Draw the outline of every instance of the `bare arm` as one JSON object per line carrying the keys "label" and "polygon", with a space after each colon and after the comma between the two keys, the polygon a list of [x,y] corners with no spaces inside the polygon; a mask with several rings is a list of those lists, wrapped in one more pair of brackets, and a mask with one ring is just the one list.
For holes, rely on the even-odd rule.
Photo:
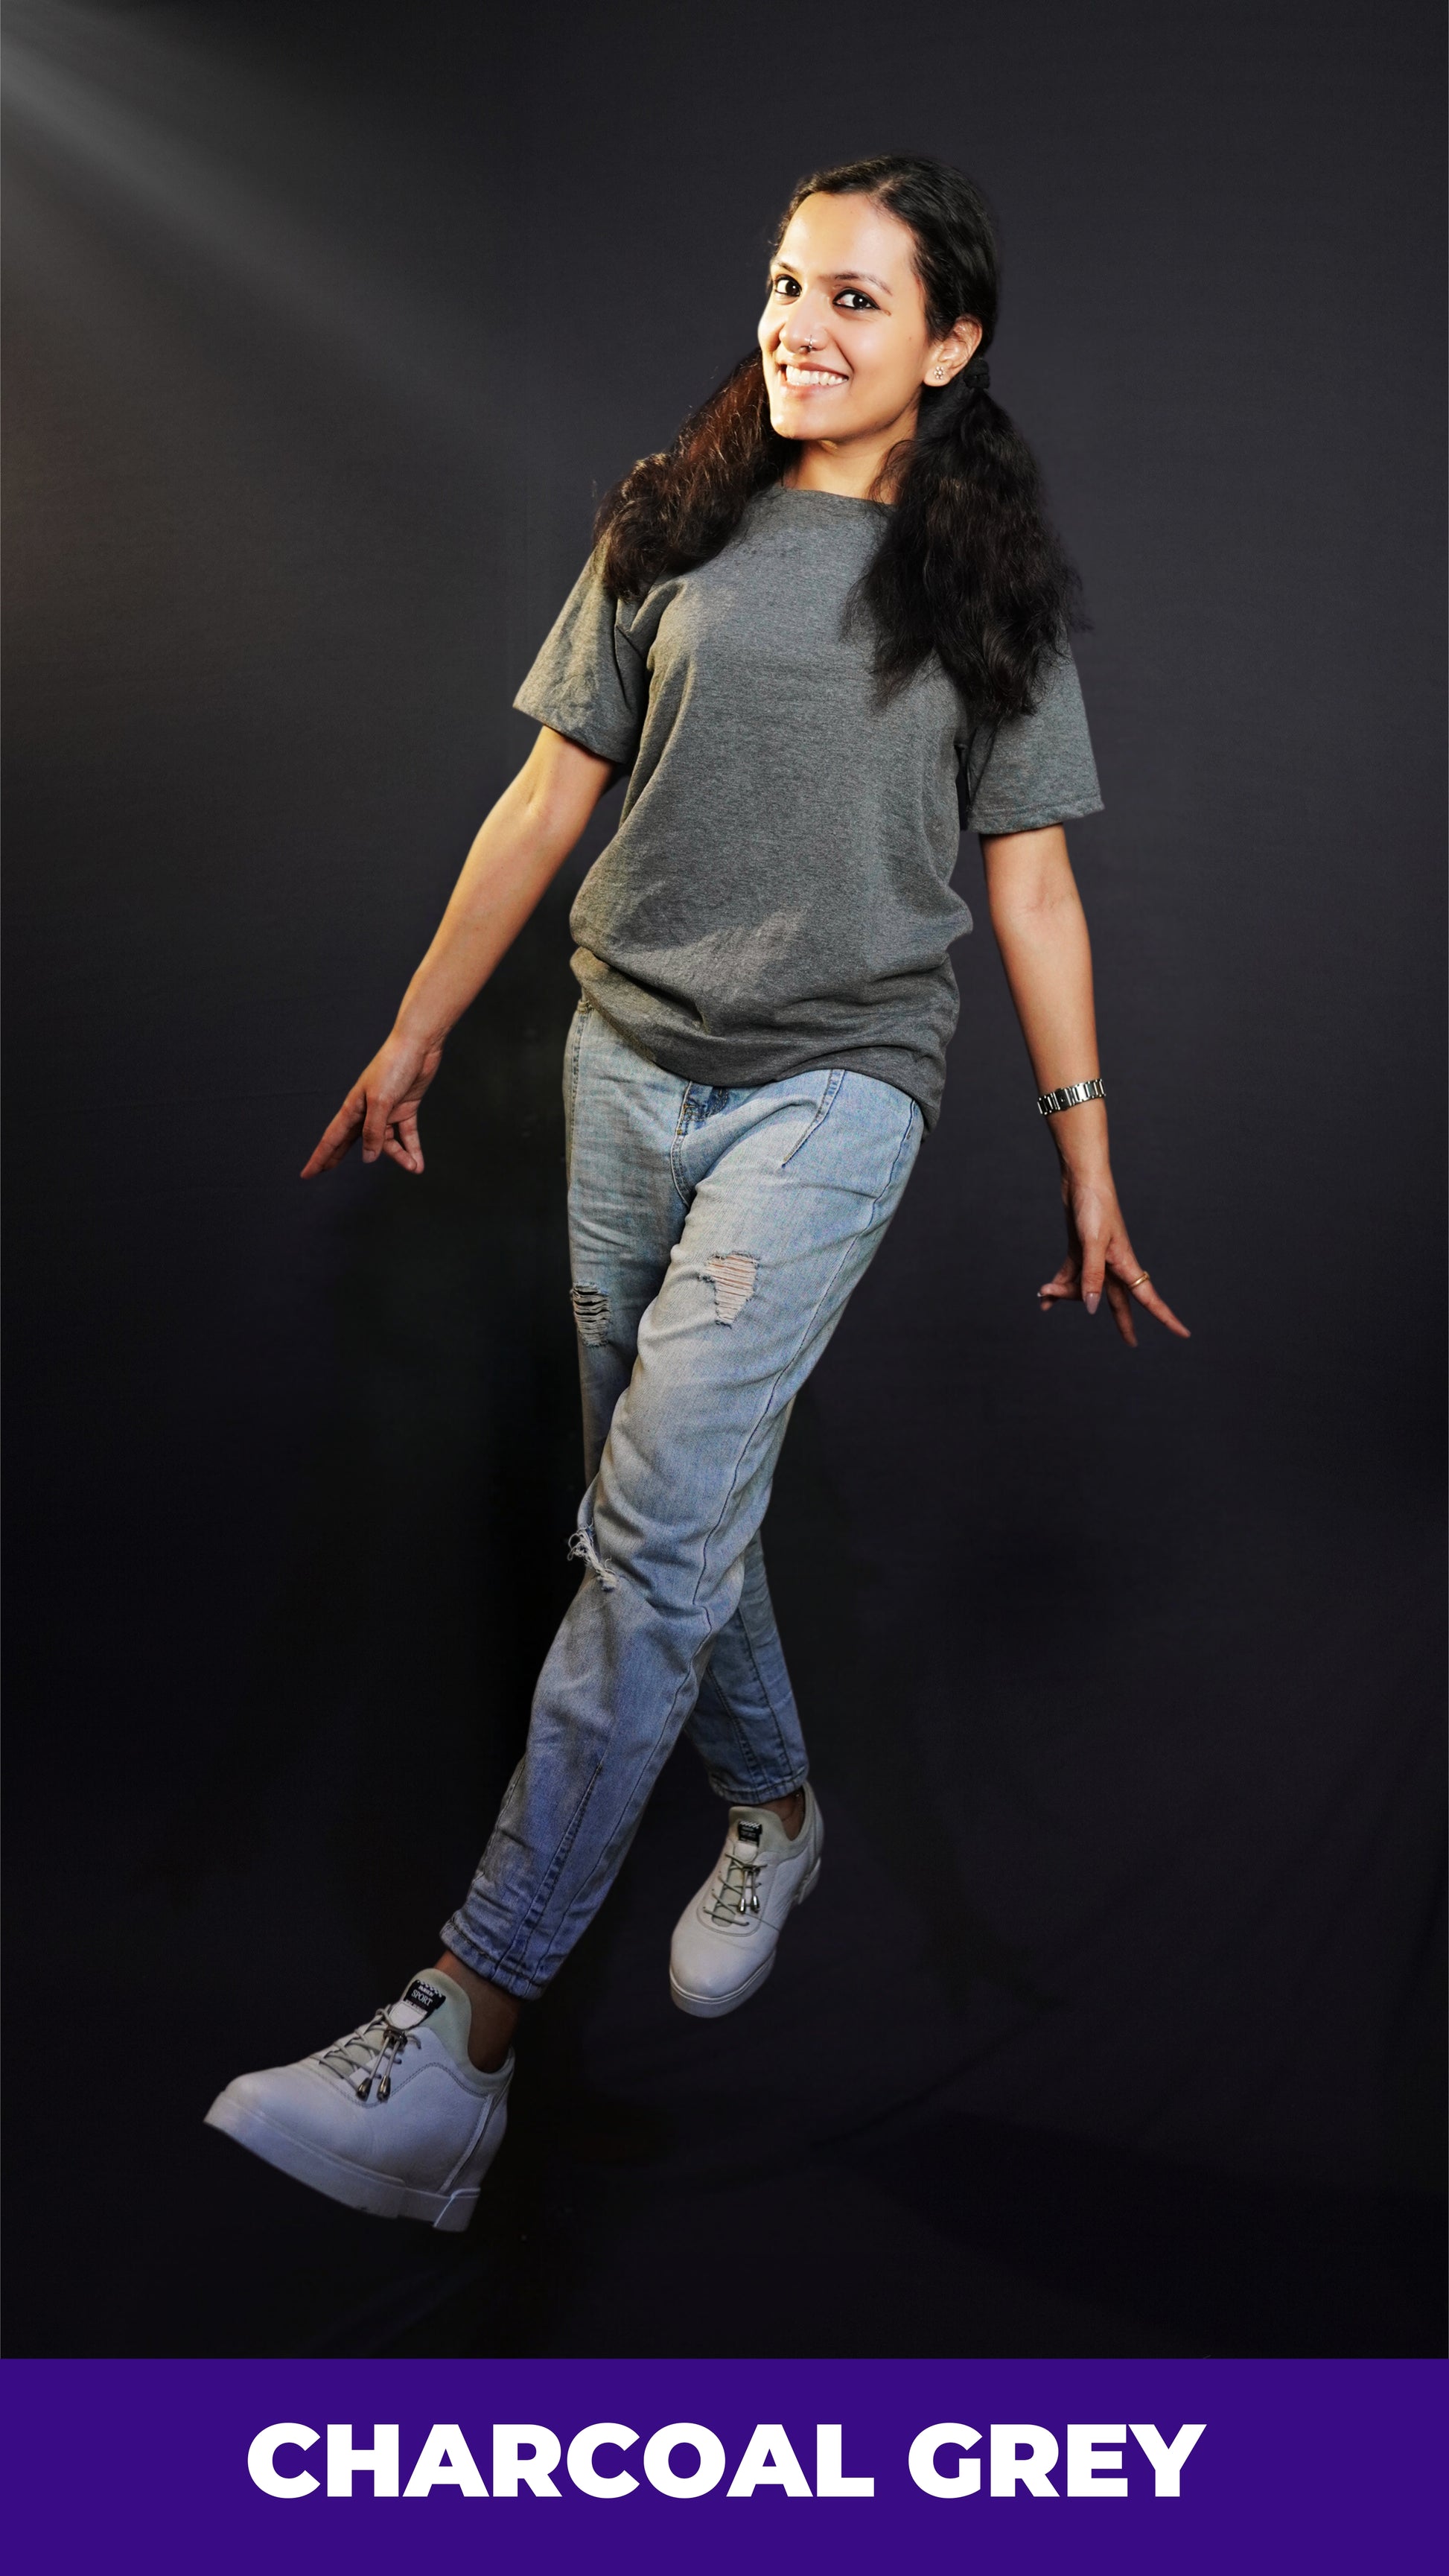
{"label": "bare arm", "polygon": [[[1061,826],[982,839],[991,920],[1040,1092],[1092,1079],[1099,1074],[1088,930]],[[1122,1338],[1135,1345],[1132,1306],[1137,1302],[1182,1338],[1188,1335],[1149,1280],[1133,1288],[1144,1268],[1132,1251],[1110,1167],[1106,1104],[1094,1100],[1054,1115],[1048,1122],[1058,1151],[1069,1254],[1056,1275],[1040,1292],[1044,1306],[1077,1297],[1095,1314],[1104,1289]]]}
{"label": "bare arm", "polygon": [[337,1166],[361,1134],[364,1163],[385,1154],[410,1173],[425,1168],[417,1124],[419,1102],[437,1070],[448,1034],[494,970],[578,840],[614,773],[610,763],[545,727],[523,767],[490,812],[476,836],[433,941],[406,991],[392,1033],[356,1082],[302,1171],[306,1179]]}

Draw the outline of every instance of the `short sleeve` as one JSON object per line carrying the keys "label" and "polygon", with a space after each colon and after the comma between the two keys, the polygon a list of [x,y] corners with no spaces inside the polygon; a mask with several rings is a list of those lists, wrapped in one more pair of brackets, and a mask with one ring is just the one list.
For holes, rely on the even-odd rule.
{"label": "short sleeve", "polygon": [[963,827],[985,836],[1030,831],[1101,811],[1102,803],[1078,676],[1068,644],[1048,661],[1038,683],[1038,702],[1032,714],[1005,719],[996,729],[980,728],[962,748],[959,790]]}
{"label": "short sleeve", "polygon": [[617,602],[604,587],[596,555],[581,573],[513,702],[517,709],[624,769],[634,765],[648,698],[648,669],[620,623]]}

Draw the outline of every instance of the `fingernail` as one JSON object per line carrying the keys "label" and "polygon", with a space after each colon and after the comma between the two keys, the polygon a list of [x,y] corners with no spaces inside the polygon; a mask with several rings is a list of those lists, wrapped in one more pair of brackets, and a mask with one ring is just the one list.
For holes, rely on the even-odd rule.
{"label": "fingernail", "polygon": [[1087,1292],[1084,1298],[1084,1303],[1088,1313],[1094,1315],[1098,1309],[1100,1300],[1099,1292]]}

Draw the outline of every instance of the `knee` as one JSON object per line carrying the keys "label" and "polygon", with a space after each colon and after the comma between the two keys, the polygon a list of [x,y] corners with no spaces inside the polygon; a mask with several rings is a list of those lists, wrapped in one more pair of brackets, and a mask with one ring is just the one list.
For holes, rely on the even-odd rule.
{"label": "knee", "polygon": [[583,1510],[570,1549],[606,1591],[623,1585],[658,1617],[704,1617],[711,1635],[728,1622],[738,1604],[745,1576],[745,1547],[721,1546],[719,1534],[705,1531],[683,1516],[677,1521],[641,1515],[609,1491],[606,1474],[601,1473],[594,1490],[591,1509]]}

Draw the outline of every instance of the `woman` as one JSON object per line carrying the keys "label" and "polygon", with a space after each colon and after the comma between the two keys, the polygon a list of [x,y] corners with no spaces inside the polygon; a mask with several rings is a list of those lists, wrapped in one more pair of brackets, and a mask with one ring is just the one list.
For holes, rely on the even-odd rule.
{"label": "woman", "polygon": [[972,185],[936,162],[892,156],[816,175],[797,188],[778,238],[758,348],[664,454],[644,460],[602,505],[594,552],[515,702],[543,728],[528,762],[485,822],[396,1023],[305,1166],[308,1178],[361,1151],[422,1172],[418,1111],[448,1036],[534,908],[614,778],[629,775],[618,833],[586,879],[570,917],[581,993],[565,1063],[571,1249],[589,1480],[573,1545],[585,1572],[538,1682],[525,1754],[442,1954],[386,2011],[316,2057],[234,2081],[208,2119],[273,2163],[352,2206],[462,2228],[501,2138],[520,2006],[543,1989],[606,1896],[668,1751],[687,1729],[730,1813],[721,1860],[673,1934],[670,1989],[685,2012],[720,2016],[747,2000],[770,1974],[782,1925],[820,1876],[823,1828],[769,1597],[759,1534],[790,1409],[887,1227],[939,1102],[958,999],[947,949],[970,919],[950,885],[963,815],[981,836],[993,923],[1060,1160],[1068,1252],[1040,1300],[1106,1303],[1129,1345],[1135,1304],[1182,1334],[1132,1249],[1111,1176],[1094,1029],[1089,945],[1061,825],[1101,804],[1066,630],[1073,578],[1043,517],[1032,456],[986,390],[999,287],[991,224]]}

